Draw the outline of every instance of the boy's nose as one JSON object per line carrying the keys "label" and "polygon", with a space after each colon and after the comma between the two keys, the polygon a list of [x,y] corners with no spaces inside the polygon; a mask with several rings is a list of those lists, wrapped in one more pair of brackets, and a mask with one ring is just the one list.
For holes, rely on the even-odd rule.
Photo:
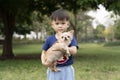
{"label": "boy's nose", "polygon": [[62,25],[59,24],[58,27],[61,28],[62,28]]}
{"label": "boy's nose", "polygon": [[62,26],[61,22],[59,25],[60,26]]}

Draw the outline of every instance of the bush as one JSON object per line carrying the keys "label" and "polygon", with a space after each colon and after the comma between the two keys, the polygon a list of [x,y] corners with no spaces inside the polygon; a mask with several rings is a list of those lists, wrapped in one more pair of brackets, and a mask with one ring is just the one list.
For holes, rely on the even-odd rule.
{"label": "bush", "polygon": [[14,45],[19,44],[17,45],[22,44],[39,44],[44,42],[45,41],[35,40],[29,40],[25,39],[21,40],[17,39],[19,40],[13,40],[13,43]]}
{"label": "bush", "polygon": [[105,46],[120,46],[120,41],[116,41],[112,42],[108,42],[103,45]]}

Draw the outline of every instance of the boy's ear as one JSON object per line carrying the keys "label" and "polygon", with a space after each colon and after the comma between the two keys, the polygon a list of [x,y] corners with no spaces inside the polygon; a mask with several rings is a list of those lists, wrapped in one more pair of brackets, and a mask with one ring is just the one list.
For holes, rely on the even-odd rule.
{"label": "boy's ear", "polygon": [[66,28],[69,28],[70,27],[70,23],[71,22],[67,21],[67,25]]}
{"label": "boy's ear", "polygon": [[50,22],[50,25],[53,26],[53,22]]}
{"label": "boy's ear", "polygon": [[68,22],[67,25],[70,26],[70,22]]}

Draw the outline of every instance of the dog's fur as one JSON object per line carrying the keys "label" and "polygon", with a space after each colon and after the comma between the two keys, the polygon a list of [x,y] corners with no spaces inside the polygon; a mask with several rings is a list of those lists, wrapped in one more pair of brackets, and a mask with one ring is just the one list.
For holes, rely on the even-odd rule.
{"label": "dog's fur", "polygon": [[[68,46],[71,42],[73,38],[73,36],[74,30],[70,30],[72,31],[65,32],[60,34],[60,36],[57,42],[54,43],[56,44],[52,44],[54,45],[48,49],[47,51],[43,51],[41,57],[42,64],[48,67],[53,71],[55,72],[60,71],[60,70],[56,68],[57,60],[60,60],[58,59],[63,58],[61,57],[65,54],[67,57],[67,59],[70,55],[70,53],[68,49]],[[64,48],[62,49],[65,50],[65,53],[63,53],[57,49],[57,47],[55,45],[58,44],[62,47],[60,48]]]}

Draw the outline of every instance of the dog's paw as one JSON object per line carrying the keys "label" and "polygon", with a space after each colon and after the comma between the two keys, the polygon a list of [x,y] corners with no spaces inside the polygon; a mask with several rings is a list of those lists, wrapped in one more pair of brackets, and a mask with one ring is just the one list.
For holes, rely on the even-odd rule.
{"label": "dog's paw", "polygon": [[62,46],[62,49],[66,51],[68,49],[64,46]]}
{"label": "dog's paw", "polygon": [[69,53],[66,54],[69,56],[71,56],[71,54]]}
{"label": "dog's paw", "polygon": [[51,70],[54,72],[60,72],[62,70],[60,69],[56,68]]}

